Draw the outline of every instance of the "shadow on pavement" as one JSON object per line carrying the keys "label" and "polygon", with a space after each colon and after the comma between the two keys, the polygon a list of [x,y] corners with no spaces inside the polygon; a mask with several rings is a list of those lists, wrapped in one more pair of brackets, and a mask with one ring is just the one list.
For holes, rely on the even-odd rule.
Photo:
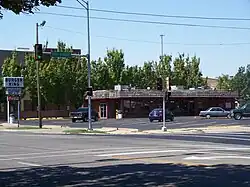
{"label": "shadow on pavement", "polygon": [[0,172],[0,186],[3,187],[7,186],[12,187],[16,186],[20,187],[25,186],[43,186],[47,187],[52,186],[63,186],[67,185],[76,186],[92,187],[97,186],[97,187],[106,186],[108,187],[113,186],[123,186],[121,187],[129,186],[131,187],[148,186],[187,187],[185,186],[200,187],[222,186],[229,187],[241,187],[250,186],[250,166],[234,165],[218,165],[210,167],[200,166],[190,166],[171,164],[127,164],[125,165],[114,165],[98,167],[85,167],[79,168],[67,166],[54,167],[32,168],[26,170],[6,171]]}

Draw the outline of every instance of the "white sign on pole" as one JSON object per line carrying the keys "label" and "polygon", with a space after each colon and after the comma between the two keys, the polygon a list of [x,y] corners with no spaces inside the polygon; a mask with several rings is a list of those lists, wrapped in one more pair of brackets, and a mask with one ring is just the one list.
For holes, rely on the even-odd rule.
{"label": "white sign on pole", "polygon": [[23,77],[4,77],[4,82],[3,80],[4,84],[4,87],[9,88],[23,88],[24,86],[24,81]]}
{"label": "white sign on pole", "polygon": [[22,88],[6,88],[6,95],[21,95],[22,91]]}

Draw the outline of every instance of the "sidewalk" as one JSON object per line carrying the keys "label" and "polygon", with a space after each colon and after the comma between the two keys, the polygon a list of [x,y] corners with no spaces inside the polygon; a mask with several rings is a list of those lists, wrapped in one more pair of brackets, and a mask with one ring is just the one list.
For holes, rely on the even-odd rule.
{"label": "sidewalk", "polygon": [[1,125],[0,123],[0,131],[19,132],[43,133],[48,134],[112,134],[117,135],[122,134],[120,135],[131,134],[141,134],[139,135],[148,134],[186,134],[193,133],[191,134],[198,133],[223,133],[234,132],[232,133],[239,132],[250,132],[250,127],[242,126],[238,125],[232,126],[211,126],[203,128],[186,128],[174,129],[170,129],[165,132],[164,133],[161,129],[157,130],[153,130],[139,131],[138,129],[126,128],[112,128],[106,127],[100,128],[96,128],[92,131],[90,131],[85,128],[73,128],[66,126],[60,127],[62,126],[48,125],[44,125],[42,129],[36,126],[21,125],[18,129],[17,124],[13,124],[11,125],[6,123],[2,123]]}

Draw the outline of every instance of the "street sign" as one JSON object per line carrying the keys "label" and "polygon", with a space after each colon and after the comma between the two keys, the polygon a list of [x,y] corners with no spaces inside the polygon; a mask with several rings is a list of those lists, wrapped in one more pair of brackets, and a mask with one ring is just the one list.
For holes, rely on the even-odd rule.
{"label": "street sign", "polygon": [[72,56],[71,52],[51,52],[51,56],[53,57],[60,58],[70,58]]}
{"label": "street sign", "polygon": [[22,88],[6,88],[6,94],[9,95],[21,95]]}
{"label": "street sign", "polygon": [[20,99],[20,97],[18,96],[8,96],[8,101],[19,101]]}
{"label": "street sign", "polygon": [[9,88],[23,88],[24,86],[24,81],[23,77],[4,77],[4,82],[3,80],[4,84],[4,87]]}

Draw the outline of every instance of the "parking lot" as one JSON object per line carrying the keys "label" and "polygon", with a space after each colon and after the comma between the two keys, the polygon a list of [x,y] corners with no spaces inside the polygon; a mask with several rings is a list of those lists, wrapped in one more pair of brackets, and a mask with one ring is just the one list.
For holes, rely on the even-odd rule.
{"label": "parking lot", "polygon": [[[174,121],[172,122],[166,122],[166,124],[169,129],[184,128],[192,128],[212,126],[217,126],[221,125],[225,126],[225,125],[229,126],[238,125],[249,125],[250,119],[243,119],[238,121],[238,120],[223,118],[217,118],[207,119],[196,117],[176,117]],[[124,128],[133,128],[141,130],[151,130],[160,129],[162,125],[162,122],[158,122],[156,121],[151,123],[147,118],[131,118],[127,119],[122,119],[118,120],[114,119],[100,120],[97,122],[93,122],[93,128],[107,127]],[[43,124],[46,125],[50,125],[67,126],[81,128],[87,128],[89,123],[80,121],[75,123],[72,123],[70,119],[59,119],[57,120],[43,120]],[[38,125],[38,121],[36,120],[28,120],[24,121],[21,121],[21,125]]]}

